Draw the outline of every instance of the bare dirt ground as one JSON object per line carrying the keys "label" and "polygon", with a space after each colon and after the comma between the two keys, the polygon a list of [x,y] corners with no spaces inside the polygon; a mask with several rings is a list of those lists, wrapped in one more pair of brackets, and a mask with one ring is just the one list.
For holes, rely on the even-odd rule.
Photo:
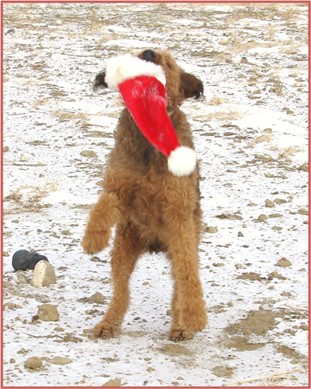
{"label": "bare dirt ground", "polygon": [[[306,5],[292,4],[111,4],[100,3],[20,4],[4,4],[4,247],[3,256],[4,290],[4,384],[12,386],[101,386],[105,385],[218,386],[307,386],[308,283],[307,266],[308,207],[307,50],[308,10]],[[141,48],[166,48],[172,51],[180,65],[204,80],[205,98],[186,102],[184,108],[192,127],[201,166],[201,190],[205,224],[200,248],[201,272],[209,314],[209,326],[191,341],[175,344],[167,340],[171,291],[170,266],[163,256],[152,255],[142,257],[132,278],[132,303],[120,337],[107,341],[89,339],[87,330],[97,323],[106,309],[111,295],[109,249],[93,257],[83,254],[80,243],[90,207],[97,199],[106,158],[113,144],[113,132],[121,106],[117,94],[106,91],[94,93],[91,84],[108,57]],[[37,289],[31,285],[32,271],[14,272],[11,263],[13,253],[21,248],[34,249],[47,256],[56,270],[57,284]],[[59,315],[57,321],[44,321],[38,317],[38,309],[45,303],[56,305]]]}

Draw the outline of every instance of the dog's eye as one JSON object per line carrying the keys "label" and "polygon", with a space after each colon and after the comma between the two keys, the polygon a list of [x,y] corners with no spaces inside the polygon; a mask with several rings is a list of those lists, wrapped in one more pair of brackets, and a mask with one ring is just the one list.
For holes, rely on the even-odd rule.
{"label": "dog's eye", "polygon": [[172,65],[171,67],[170,63],[166,62],[166,66],[171,70],[172,70]]}

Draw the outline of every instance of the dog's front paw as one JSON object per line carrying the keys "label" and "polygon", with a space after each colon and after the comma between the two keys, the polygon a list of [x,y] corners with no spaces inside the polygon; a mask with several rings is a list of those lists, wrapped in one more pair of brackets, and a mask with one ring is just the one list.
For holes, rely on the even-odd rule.
{"label": "dog's front paw", "polygon": [[92,331],[93,335],[97,338],[102,338],[107,339],[115,337],[120,333],[120,326],[115,324],[115,325],[104,322],[106,321],[102,321],[96,325]]}
{"label": "dog's front paw", "polygon": [[85,252],[89,254],[93,254],[98,252],[107,247],[109,239],[109,234],[104,232],[98,232],[86,231],[81,243],[83,248]]}

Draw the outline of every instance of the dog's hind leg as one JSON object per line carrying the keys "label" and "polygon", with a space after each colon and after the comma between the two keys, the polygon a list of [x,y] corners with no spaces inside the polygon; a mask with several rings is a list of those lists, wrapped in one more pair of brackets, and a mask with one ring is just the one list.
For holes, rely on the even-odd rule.
{"label": "dog's hind leg", "polygon": [[98,201],[90,213],[89,219],[87,225],[82,242],[82,246],[85,252],[91,254],[96,253],[104,248],[108,245],[110,236],[110,231],[113,225],[119,221],[122,210],[121,205],[117,197],[114,193],[109,193],[103,192],[99,198]]}
{"label": "dog's hind leg", "polygon": [[189,339],[193,337],[197,331],[202,330],[205,326],[207,321],[207,317],[201,284],[199,277],[199,271],[198,250],[194,224],[190,222],[180,223],[175,234],[167,241],[168,247],[168,253],[172,263],[172,269],[174,281],[174,294],[172,304],[172,327],[169,335],[170,339],[176,341]]}
{"label": "dog's hind leg", "polygon": [[109,308],[102,321],[94,327],[93,333],[97,337],[109,338],[118,334],[120,330],[123,319],[128,307],[130,299],[129,282],[137,260],[140,255],[145,251],[135,228],[130,223],[125,226],[118,226],[115,238],[111,261],[113,284],[113,296]]}

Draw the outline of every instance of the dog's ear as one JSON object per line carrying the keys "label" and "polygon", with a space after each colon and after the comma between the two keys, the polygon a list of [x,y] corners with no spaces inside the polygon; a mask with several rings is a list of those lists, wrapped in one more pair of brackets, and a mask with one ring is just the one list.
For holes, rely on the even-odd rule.
{"label": "dog's ear", "polygon": [[93,90],[95,91],[99,88],[107,88],[108,86],[105,80],[106,75],[104,71],[97,75],[93,84]]}
{"label": "dog's ear", "polygon": [[181,87],[185,98],[194,97],[197,99],[202,95],[203,95],[204,90],[203,83],[197,78],[191,74],[186,72],[182,71],[180,76],[181,82]]}

